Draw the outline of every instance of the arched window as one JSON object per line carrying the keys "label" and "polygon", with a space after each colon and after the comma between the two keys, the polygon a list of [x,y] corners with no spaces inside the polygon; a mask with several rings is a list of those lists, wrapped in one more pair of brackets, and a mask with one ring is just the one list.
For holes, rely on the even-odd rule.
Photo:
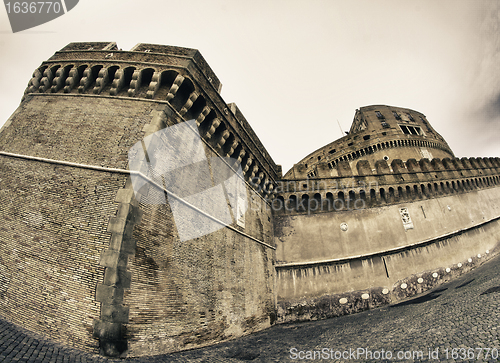
{"label": "arched window", "polygon": [[373,204],[376,202],[376,193],[375,189],[370,189],[370,203]]}
{"label": "arched window", "polygon": [[[406,186],[405,188],[404,195],[405,193],[404,198],[406,200],[410,200],[411,198],[411,190],[410,186]],[[398,189],[398,194],[399,192],[399,187]],[[400,197],[401,199],[401,195],[400,193]]]}
{"label": "arched window", "polygon": [[[96,82],[99,77],[100,70],[104,67],[101,65],[95,65],[91,67],[86,69],[85,69],[78,88],[78,93],[85,93],[89,92],[94,93],[99,93],[94,91],[94,89],[96,86]],[[112,83],[114,76],[114,71],[113,74],[113,78],[109,79],[108,83]],[[115,71],[119,66],[114,66]],[[98,90],[100,92],[102,88]]]}
{"label": "arched window", "polygon": [[305,211],[309,209],[309,195],[307,194],[303,194],[301,204],[299,208],[299,211]]}
{"label": "arched window", "polygon": [[399,200],[403,200],[404,196],[403,195],[403,191],[402,187],[398,187],[397,189],[398,193],[398,198]]}
{"label": "arched window", "polygon": [[[213,123],[217,117],[216,111],[212,110],[208,113],[208,114],[203,120],[199,126],[199,132],[201,137],[205,139],[211,137],[211,133],[209,133],[212,127]],[[246,154],[246,158],[248,158],[250,154]],[[242,167],[244,168],[245,164],[242,163]]]}
{"label": "arched window", "polygon": [[87,69],[88,65],[80,65],[80,66],[73,68],[70,72],[70,77],[66,80],[66,84],[64,88],[64,92],[67,93],[78,90],[78,87],[86,69]]}
{"label": "arched window", "polygon": [[393,202],[395,198],[395,191],[393,187],[391,187],[389,188],[388,197],[388,201]]}
{"label": "arched window", "polygon": [[140,77],[140,85],[138,85],[138,88],[136,93],[136,97],[146,97],[146,94],[149,88],[149,86],[152,80],[153,75],[155,71],[153,68],[148,68],[141,70]]}
{"label": "arched window", "polygon": [[345,197],[343,192],[341,191],[337,193],[337,198],[334,202],[334,209],[337,210],[341,210],[345,208]]}
{"label": "arched window", "polygon": [[66,66],[59,68],[55,75],[52,83],[51,90],[52,93],[63,92],[66,81],[66,80],[69,75],[70,70],[73,68],[73,65],[66,65]]}
{"label": "arched window", "polygon": [[183,117],[187,120],[193,119],[197,119],[198,117],[203,111],[207,104],[205,98],[201,95],[197,97],[197,98],[190,109],[187,112]]}
{"label": "arched window", "polygon": [[130,84],[132,80],[132,77],[136,69],[135,67],[128,67],[124,69],[123,74],[123,82],[122,86],[117,89],[117,95],[123,94],[124,93],[128,93],[128,89],[130,88]]}
{"label": "arched window", "polygon": [[167,70],[162,72],[159,78],[159,82],[158,89],[154,96],[155,99],[158,99],[165,100],[170,89],[178,74],[179,73],[173,70]]}
{"label": "arched window", "polygon": [[52,82],[55,76],[57,71],[60,67],[60,65],[56,65],[54,66],[46,69],[43,73],[43,77],[42,77],[40,82],[39,91],[40,93],[47,92],[51,92]]}
{"label": "arched window", "polygon": [[289,196],[288,205],[288,209],[291,210],[296,211],[298,208],[297,203],[297,199],[296,195],[291,195]]}
{"label": "arched window", "polygon": [[179,111],[185,104],[194,90],[194,86],[192,82],[187,78],[185,78],[175,95],[174,98],[169,101],[172,106]]}
{"label": "arched window", "polygon": [[348,192],[350,202],[354,202],[355,198],[355,192],[351,190],[350,192],[349,190],[349,194]]}
{"label": "arched window", "polygon": [[[100,81],[104,83],[100,86],[101,88],[101,93],[105,93],[109,91],[110,91],[113,86],[114,81],[117,71],[118,73],[119,67],[117,66],[112,66],[108,68],[107,69],[107,74],[105,78]],[[102,66],[98,66],[97,65],[98,69],[96,69],[98,74],[96,75],[97,79],[99,76],[97,75],[101,73]],[[92,72],[94,73],[95,72],[94,67],[93,66]],[[94,87],[94,94],[96,90]],[[96,83],[95,86],[97,87]]]}
{"label": "arched window", "polygon": [[328,211],[333,209],[334,202],[334,198],[332,193],[328,192],[326,195],[326,199],[323,202],[323,210]]}
{"label": "arched window", "polygon": [[386,201],[385,189],[384,188],[380,188],[379,191],[381,200],[384,201]]}
{"label": "arched window", "polygon": [[321,194],[317,193],[315,194],[314,194],[313,198],[309,203],[309,209],[311,209],[313,211],[318,211],[322,210],[322,201]]}

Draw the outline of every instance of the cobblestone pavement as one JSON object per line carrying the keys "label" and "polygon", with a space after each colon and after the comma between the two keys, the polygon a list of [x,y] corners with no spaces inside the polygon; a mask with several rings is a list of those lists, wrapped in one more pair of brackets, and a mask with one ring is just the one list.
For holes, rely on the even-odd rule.
{"label": "cobblestone pavement", "polygon": [[[454,281],[440,286],[425,294],[392,306],[387,306],[353,315],[313,322],[279,325],[255,334],[206,348],[159,356],[117,360],[105,358],[55,344],[0,319],[0,362],[122,362],[133,363],[154,362],[281,362],[314,361],[388,361],[391,355],[394,362],[412,362],[431,361],[452,362],[465,360],[479,362],[497,362],[500,348],[500,255]],[[434,354],[429,357],[429,348]],[[487,349],[491,349],[486,359]]]}

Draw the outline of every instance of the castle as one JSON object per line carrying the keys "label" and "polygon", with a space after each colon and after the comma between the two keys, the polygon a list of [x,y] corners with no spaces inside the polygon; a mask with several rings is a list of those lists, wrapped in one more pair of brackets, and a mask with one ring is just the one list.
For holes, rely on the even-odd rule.
{"label": "castle", "polygon": [[[129,51],[120,51],[114,42],[70,43],[35,70],[20,105],[0,131],[0,313],[3,318],[62,343],[103,355],[126,357],[160,354],[208,345],[257,331],[276,323],[325,318],[370,309],[420,293],[465,272],[498,253],[500,206],[500,158],[456,158],[444,139],[432,127],[424,114],[410,109],[380,105],[357,109],[349,134],[317,150],[293,166],[284,176],[235,104],[226,104],[220,95],[221,83],[198,51],[192,49],[141,43]],[[248,207],[241,217],[231,213],[231,223],[218,230],[184,241],[178,232],[190,227],[185,221],[174,218],[172,202],[153,204],[134,188],[127,154],[134,145],[163,129],[194,120],[207,157],[231,157],[240,163]],[[185,177],[195,188],[206,188],[195,168]],[[231,206],[232,198],[226,193],[224,202]]]}

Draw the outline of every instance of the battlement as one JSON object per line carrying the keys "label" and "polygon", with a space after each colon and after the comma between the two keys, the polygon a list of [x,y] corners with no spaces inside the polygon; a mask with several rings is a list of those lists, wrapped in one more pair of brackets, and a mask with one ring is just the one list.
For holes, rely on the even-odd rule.
{"label": "battlement", "polygon": [[367,208],[413,200],[434,198],[455,193],[463,193],[479,189],[500,185],[500,158],[451,158],[429,160],[424,158],[419,160],[410,159],[405,162],[399,159],[393,160],[390,164],[385,160],[377,160],[374,165],[366,160],[359,160],[353,170],[347,161],[339,162],[334,169],[336,176],[332,177],[330,168],[324,164],[318,166],[319,176],[315,178],[288,179],[278,182],[277,196],[273,204],[273,209],[277,214],[316,213]]}
{"label": "battlement", "polygon": [[58,52],[78,51],[99,50],[119,50],[117,46],[116,42],[72,42],[67,45]]}
{"label": "battlement", "polygon": [[121,63],[140,64],[163,65],[176,66],[182,68],[189,64],[194,65],[190,71],[200,71],[208,82],[217,92],[221,91],[222,85],[220,81],[198,50],[190,48],[179,47],[163,45],[140,43],[136,45],[129,51],[124,51],[118,48],[116,42],[77,42],[69,44],[53,55],[49,60],[43,63],[55,63],[63,61],[75,61],[73,60],[86,61],[107,60]]}
{"label": "battlement", "polygon": [[[277,179],[281,177],[281,168],[276,165],[235,104],[226,104],[219,94],[221,87],[220,82],[199,52],[195,49],[140,43],[129,51],[120,51],[115,43],[98,42],[94,43],[71,43],[56,53],[36,69],[26,89],[23,101],[33,97],[45,96],[68,97],[100,97],[118,99],[130,99],[138,101],[168,104],[176,113],[180,119],[188,120],[195,119],[204,140],[221,156],[237,158],[241,164],[246,180],[268,194],[274,189]],[[150,125],[146,132],[154,132],[158,125]]]}
{"label": "battlement", "polygon": [[[25,93],[73,93],[133,97],[168,100],[169,92],[157,92],[160,87],[169,87],[169,91],[173,84],[177,85],[176,93],[184,81],[164,72],[168,70],[177,70],[177,74],[189,74],[189,78],[194,78],[199,86],[213,88],[216,92],[220,92],[222,86],[219,80],[198,51],[194,49],[150,44],[139,43],[130,51],[120,51],[115,43],[95,42],[97,43],[71,43],[56,53],[36,70],[26,89]],[[187,83],[184,88],[190,88]]]}

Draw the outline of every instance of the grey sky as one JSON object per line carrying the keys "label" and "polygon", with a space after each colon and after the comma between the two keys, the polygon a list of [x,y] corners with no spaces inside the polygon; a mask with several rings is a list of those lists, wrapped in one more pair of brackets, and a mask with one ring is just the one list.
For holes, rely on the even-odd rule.
{"label": "grey sky", "polygon": [[457,156],[500,156],[500,43],[499,39],[500,1],[484,1],[292,1],[247,1],[83,0],[68,14],[33,29],[13,34],[5,10],[0,9],[0,126],[4,123],[17,106],[34,69],[67,43],[77,41],[116,41],[121,49],[128,50],[138,42],[174,45],[199,49],[222,83],[222,96],[227,103],[236,102],[276,162],[283,165],[284,171],[312,151],[342,136],[337,121],[348,130],[356,108],[371,104],[384,104],[412,108],[425,114],[435,129],[443,135]]}

